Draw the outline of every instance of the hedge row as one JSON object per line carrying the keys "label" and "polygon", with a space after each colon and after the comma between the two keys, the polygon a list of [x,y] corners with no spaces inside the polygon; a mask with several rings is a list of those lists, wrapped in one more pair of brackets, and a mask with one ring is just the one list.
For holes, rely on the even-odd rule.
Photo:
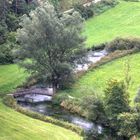
{"label": "hedge row", "polygon": [[126,50],[135,49],[140,50],[140,38],[134,38],[130,37],[132,38],[117,38],[112,41],[108,43],[106,43],[105,48],[108,52],[113,52],[117,50]]}
{"label": "hedge row", "polygon": [[72,130],[74,132],[75,132],[80,135],[84,135],[84,133],[83,129],[75,125],[71,124],[67,122],[65,122],[55,119],[51,117],[46,116],[32,111],[26,109],[18,105],[12,94],[9,94],[5,96],[3,100],[4,104],[12,108],[18,112],[19,112],[35,119],[36,119],[46,122],[51,123],[55,125],[57,125],[61,127],[63,127],[67,129]]}
{"label": "hedge row", "polygon": [[87,48],[87,51],[91,51],[92,49],[92,51],[101,50],[105,49],[106,50],[109,52],[113,52],[117,50],[127,50],[134,49],[134,48],[138,50],[140,50],[140,38],[132,38],[134,37],[128,38],[122,38],[118,37],[116,38],[110,42],[108,42],[102,43],[98,45],[94,45],[90,48]]}

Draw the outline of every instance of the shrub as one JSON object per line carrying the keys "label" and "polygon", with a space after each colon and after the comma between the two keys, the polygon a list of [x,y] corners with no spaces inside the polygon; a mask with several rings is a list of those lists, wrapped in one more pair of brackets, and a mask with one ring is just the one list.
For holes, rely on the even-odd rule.
{"label": "shrub", "polygon": [[84,19],[87,19],[93,16],[94,15],[93,11],[90,6],[88,6],[86,7],[81,4],[76,4],[75,6],[74,4],[74,9],[79,12]]}
{"label": "shrub", "polygon": [[117,5],[118,3],[118,1],[116,0],[104,0],[100,1],[96,3],[91,6],[92,8],[92,12],[93,10],[94,15],[98,15],[113,7]]}
{"label": "shrub", "polygon": [[135,103],[140,103],[140,89],[139,89],[134,100]]}
{"label": "shrub", "polygon": [[16,101],[13,96],[14,95],[10,94],[6,96],[5,96],[3,100],[4,104],[5,104],[10,107],[21,113],[33,118],[46,122],[54,124],[65,128],[73,131],[80,135],[83,135],[83,129],[82,129],[79,127],[74,125],[67,122],[65,122],[55,119],[51,117],[46,116],[32,111],[26,109],[18,105],[17,105]]}
{"label": "shrub", "polygon": [[3,44],[1,45],[0,46],[0,64],[13,63],[13,56],[10,54],[12,54],[11,51],[11,46],[10,48],[9,44]]}
{"label": "shrub", "polygon": [[12,108],[16,108],[16,104],[17,106],[16,101],[15,99],[14,99],[12,94],[10,94],[6,95],[3,99],[4,103],[8,106]]}
{"label": "shrub", "polygon": [[105,123],[105,114],[102,100],[98,97],[92,96],[88,96],[81,99],[82,100],[74,99],[67,99],[62,101],[61,106],[70,112],[73,113],[77,114],[88,119],[89,120],[95,121],[99,123]]}
{"label": "shrub", "polygon": [[17,45],[16,42],[15,34],[16,33],[12,32],[8,34],[6,38],[7,38],[7,41],[5,43],[1,44],[0,45],[0,64],[14,63],[15,56],[14,53],[14,49],[15,49]]}
{"label": "shrub", "polygon": [[91,51],[102,50],[106,47],[106,43],[103,43],[101,44],[95,46],[94,44],[91,48],[93,50]]}
{"label": "shrub", "polygon": [[61,104],[62,107],[72,113],[75,113],[81,116],[86,117],[85,113],[86,115],[86,110],[83,110],[81,106],[80,105],[80,100],[76,99],[66,99],[68,100],[63,100],[63,102]]}
{"label": "shrub", "polygon": [[134,49],[134,48],[138,50],[140,49],[140,38],[117,38],[115,39],[106,45],[105,49],[109,52],[114,52],[116,50],[125,50]]}
{"label": "shrub", "polygon": [[124,83],[125,82],[121,82],[117,80],[113,79],[114,80],[109,80],[108,84],[105,90],[105,107],[106,115],[107,115],[109,119],[113,119],[114,118],[119,114],[123,112],[128,112],[130,110],[129,103],[129,95],[126,89],[126,87]]}
{"label": "shrub", "polygon": [[138,114],[133,114],[135,113],[131,114],[133,113],[123,113],[119,115],[117,119],[118,119],[118,123],[119,127],[118,135],[121,136],[128,138],[130,138],[135,135],[136,135],[138,131],[137,129],[137,125],[136,123],[138,119]]}
{"label": "shrub", "polygon": [[55,105],[60,105],[64,100],[68,100],[68,98],[69,100],[68,95],[64,94],[58,94],[54,96],[52,103]]}
{"label": "shrub", "polygon": [[101,98],[94,96],[88,96],[83,98],[81,103],[82,109],[85,109],[85,107],[87,111],[85,112],[87,112],[86,117],[91,120],[94,121],[98,122],[99,123],[104,123],[106,119],[104,118],[106,118],[105,115],[103,101]]}

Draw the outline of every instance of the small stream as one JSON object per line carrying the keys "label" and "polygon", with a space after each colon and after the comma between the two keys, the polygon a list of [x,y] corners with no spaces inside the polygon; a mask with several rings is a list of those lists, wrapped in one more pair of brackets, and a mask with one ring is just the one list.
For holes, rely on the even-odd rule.
{"label": "small stream", "polygon": [[89,66],[92,64],[96,63],[97,62],[102,58],[108,54],[109,53],[105,50],[99,50],[97,51],[90,51],[88,52],[86,57],[88,62],[87,62],[84,64],[77,64],[77,66],[75,70],[75,72],[81,71],[85,70],[84,71],[88,70]]}
{"label": "small stream", "polygon": [[74,114],[72,114],[66,110],[60,107],[52,105],[52,103],[50,102],[42,102],[34,104],[32,103],[22,102],[18,102],[19,105],[29,110],[37,112],[44,115],[53,117],[60,120],[69,122],[74,124],[84,129],[85,132],[88,132],[92,130],[93,131],[96,133],[100,134],[102,133],[102,129],[101,125],[99,125],[87,120],[86,119]]}

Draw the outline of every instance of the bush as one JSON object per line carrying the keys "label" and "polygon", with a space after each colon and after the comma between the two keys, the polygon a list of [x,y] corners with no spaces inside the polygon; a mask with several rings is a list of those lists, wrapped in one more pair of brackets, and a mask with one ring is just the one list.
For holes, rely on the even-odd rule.
{"label": "bush", "polygon": [[12,51],[12,47],[9,43],[5,43],[5,44],[0,45],[0,64],[2,64],[13,63],[14,57]]}
{"label": "bush", "polygon": [[101,44],[95,46],[94,44],[91,48],[93,50],[91,51],[102,50],[106,47],[106,43],[103,43]]}
{"label": "bush", "polygon": [[105,107],[106,115],[107,115],[109,119],[113,119],[114,118],[119,114],[123,112],[127,112],[130,111],[129,102],[129,95],[128,93],[125,85],[124,82],[113,79],[111,80],[109,80],[107,86],[105,90]]}
{"label": "bush", "polygon": [[17,106],[16,101],[14,98],[12,94],[9,94],[7,95],[3,98],[4,103],[8,106],[12,108],[16,108],[16,104]]}
{"label": "bush", "polygon": [[136,103],[140,103],[140,89],[139,89],[135,97],[134,102]]}
{"label": "bush", "polygon": [[113,7],[117,5],[118,3],[118,1],[116,0],[104,0],[100,1],[96,3],[91,6],[92,8],[92,12],[93,10],[94,15],[98,15]]}
{"label": "bush", "polygon": [[116,50],[126,50],[135,49],[139,50],[140,48],[140,38],[117,38],[115,39],[106,45],[105,49],[109,52],[114,52]]}
{"label": "bush", "polygon": [[69,100],[68,95],[64,94],[58,94],[54,96],[52,103],[55,105],[60,105],[64,100],[68,100],[68,98]]}
{"label": "bush", "polygon": [[86,7],[81,4],[76,4],[75,6],[74,4],[74,9],[79,12],[84,19],[87,19],[93,16],[94,15],[93,11],[90,6],[88,6]]}
{"label": "bush", "polygon": [[11,33],[7,34],[6,39],[7,37],[7,41],[5,43],[1,44],[0,45],[0,64],[7,64],[8,63],[9,64],[14,63],[15,56],[14,53],[14,48],[15,50],[17,46],[16,41],[15,32],[9,32]]}
{"label": "bush", "polygon": [[63,100],[63,102],[61,104],[62,107],[72,113],[75,113],[81,116],[86,117],[85,113],[86,115],[86,110],[83,110],[81,106],[80,105],[80,100],[76,99],[66,99],[68,100]]}
{"label": "bush", "polygon": [[138,114],[127,113],[123,113],[119,115],[117,119],[118,119],[118,123],[119,127],[118,135],[121,136],[128,138],[130,138],[135,135],[136,135],[138,131],[137,128],[137,123],[136,123],[138,119],[139,115],[138,117]]}
{"label": "bush", "polygon": [[83,129],[82,129],[79,127],[74,125],[67,122],[59,121],[61,120],[54,119],[51,117],[46,116],[32,111],[26,109],[21,107],[22,106],[17,105],[16,101],[13,96],[14,95],[10,94],[6,96],[5,96],[3,100],[4,104],[5,104],[10,107],[21,113],[33,118],[36,119],[46,122],[54,124],[65,128],[73,131],[80,135],[83,135]]}
{"label": "bush", "polygon": [[74,99],[69,99],[71,98],[62,101],[61,106],[65,109],[72,113],[74,113],[86,118],[89,120],[95,121],[99,123],[105,123],[105,114],[102,100],[98,97],[92,96],[88,96],[81,99],[82,100]]}
{"label": "bush", "polygon": [[85,107],[87,111],[85,112],[87,112],[86,117],[91,120],[94,121],[98,122],[99,123],[105,123],[106,118],[105,115],[103,101],[101,98],[94,96],[88,96],[83,98],[81,103],[82,109],[85,109]]}

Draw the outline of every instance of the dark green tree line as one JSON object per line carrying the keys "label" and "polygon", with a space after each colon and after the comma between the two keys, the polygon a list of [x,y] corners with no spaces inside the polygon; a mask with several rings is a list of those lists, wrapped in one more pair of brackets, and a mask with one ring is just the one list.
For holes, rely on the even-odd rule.
{"label": "dark green tree line", "polygon": [[0,37],[0,64],[11,63],[15,62],[14,61],[13,49],[17,46],[17,44],[15,38],[15,33],[17,29],[17,28],[21,27],[19,25],[20,17],[24,14],[28,14],[31,9],[33,9],[34,6],[35,8],[35,4],[31,3],[31,1],[19,0],[1,0],[0,3]]}

